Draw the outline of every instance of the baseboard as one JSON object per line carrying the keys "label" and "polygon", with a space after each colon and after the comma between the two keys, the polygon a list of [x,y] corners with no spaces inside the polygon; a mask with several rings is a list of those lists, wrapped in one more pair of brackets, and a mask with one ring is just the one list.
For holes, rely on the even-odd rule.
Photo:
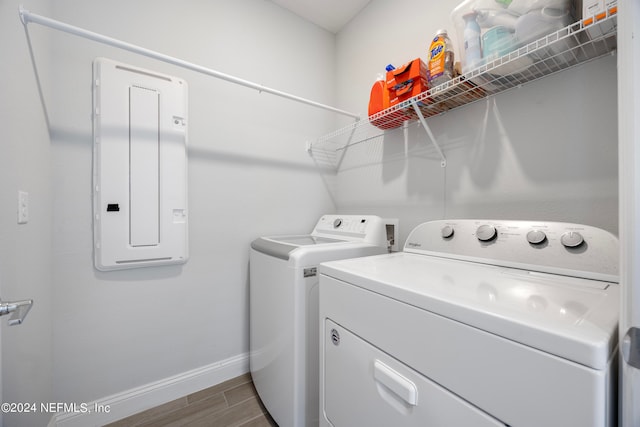
{"label": "baseboard", "polygon": [[249,359],[248,352],[237,356],[152,383],[91,402],[71,413],[58,413],[51,418],[48,427],[75,427],[98,426],[104,425],[168,402],[243,374],[249,372]]}

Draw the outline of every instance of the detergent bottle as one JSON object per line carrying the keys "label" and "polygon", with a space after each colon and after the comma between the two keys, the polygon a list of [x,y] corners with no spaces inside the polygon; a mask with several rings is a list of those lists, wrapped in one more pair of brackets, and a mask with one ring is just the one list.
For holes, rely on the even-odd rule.
{"label": "detergent bottle", "polygon": [[463,34],[464,38],[464,55],[462,59],[463,64],[462,68],[463,74],[475,68],[480,65],[482,60],[481,41],[481,29],[476,20],[477,12],[471,12],[463,15],[465,25]]}
{"label": "detergent bottle", "polygon": [[442,29],[437,32],[430,45],[428,57],[429,85],[430,88],[437,86],[453,78],[454,72],[454,54],[452,44],[446,30]]}

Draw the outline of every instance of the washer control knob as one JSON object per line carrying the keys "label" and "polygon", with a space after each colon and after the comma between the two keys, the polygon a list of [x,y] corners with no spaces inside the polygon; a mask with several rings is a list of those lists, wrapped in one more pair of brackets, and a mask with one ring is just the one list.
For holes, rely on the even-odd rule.
{"label": "washer control knob", "polygon": [[476,234],[477,238],[481,241],[489,241],[495,238],[497,234],[496,228],[494,226],[485,224],[486,225],[482,225],[477,229]]}
{"label": "washer control knob", "polygon": [[441,234],[444,239],[449,238],[453,236],[454,234],[454,228],[448,224],[441,229]]}
{"label": "washer control knob", "polygon": [[343,222],[341,218],[338,218],[334,220],[333,225],[334,228],[338,228],[342,225],[342,221]]}
{"label": "washer control knob", "polygon": [[565,233],[561,237],[561,242],[565,247],[572,248],[578,247],[583,244],[584,240],[583,236],[578,232],[574,231],[570,231]]}
{"label": "washer control knob", "polygon": [[537,230],[532,230],[528,232],[526,236],[527,240],[530,244],[537,245],[542,244],[546,239],[546,235],[543,231]]}

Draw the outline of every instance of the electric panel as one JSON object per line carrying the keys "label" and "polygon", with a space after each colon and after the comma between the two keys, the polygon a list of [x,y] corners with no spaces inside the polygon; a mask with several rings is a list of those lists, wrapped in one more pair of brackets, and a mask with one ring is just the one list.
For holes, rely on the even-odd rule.
{"label": "electric panel", "polygon": [[93,69],[94,107],[94,169],[93,173],[94,241],[95,267],[100,270],[112,270],[168,264],[185,263],[188,257],[187,174],[187,83],[181,79],[102,58],[96,58]]}

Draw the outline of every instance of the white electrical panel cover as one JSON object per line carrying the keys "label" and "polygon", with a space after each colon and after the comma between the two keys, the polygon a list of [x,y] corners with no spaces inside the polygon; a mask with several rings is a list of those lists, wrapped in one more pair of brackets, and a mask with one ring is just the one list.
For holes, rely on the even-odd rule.
{"label": "white electrical panel cover", "polygon": [[96,58],[93,69],[94,107],[94,164],[93,169],[94,241],[95,267],[101,271],[170,264],[185,263],[188,257],[187,164],[187,83],[181,79],[127,65],[103,58]]}

